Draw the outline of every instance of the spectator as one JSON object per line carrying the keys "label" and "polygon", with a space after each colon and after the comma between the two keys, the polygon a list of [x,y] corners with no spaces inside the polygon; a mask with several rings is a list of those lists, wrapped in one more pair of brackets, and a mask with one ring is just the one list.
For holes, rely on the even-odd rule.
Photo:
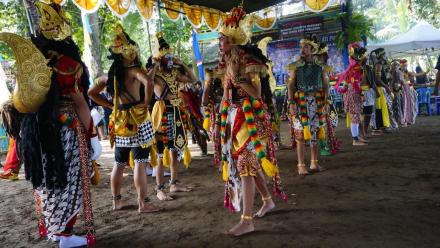
{"label": "spectator", "polygon": [[418,85],[426,84],[429,83],[426,71],[425,73],[419,65],[416,68],[416,72],[415,76],[416,78],[415,83]]}
{"label": "spectator", "polygon": [[440,82],[440,55],[439,55],[435,69],[437,69],[435,85],[434,90],[434,95],[438,95],[438,91]]}

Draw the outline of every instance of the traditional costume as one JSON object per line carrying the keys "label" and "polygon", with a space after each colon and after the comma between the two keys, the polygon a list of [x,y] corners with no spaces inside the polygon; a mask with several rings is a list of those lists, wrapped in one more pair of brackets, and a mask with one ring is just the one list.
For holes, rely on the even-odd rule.
{"label": "traditional costume", "polygon": [[384,87],[380,82],[381,80],[385,85],[387,81],[384,66],[386,63],[385,55],[385,51],[383,48],[379,48],[371,52],[370,57],[370,61],[372,65],[374,72],[374,81],[376,85],[379,95],[380,96],[376,98],[374,108],[376,109],[373,113],[371,122],[374,130],[381,130],[385,129],[390,128],[391,124],[390,121],[390,117],[388,109],[389,103],[389,97],[387,98],[389,95]]}
{"label": "traditional costume", "polygon": [[[296,76],[296,81],[294,82],[294,101],[298,107],[297,114],[293,116],[292,127],[294,130],[296,139],[303,139],[306,141],[310,141],[314,144],[317,144],[318,139],[325,140],[326,136],[324,127],[325,125],[325,118],[324,109],[326,92],[324,92],[324,87],[322,79],[324,72],[324,68],[322,63],[316,59],[310,62],[306,62],[303,58],[287,66],[287,70],[294,72]],[[304,39],[300,41],[302,45],[309,44],[314,48],[314,52],[315,54],[319,46],[313,41],[308,39]]]}
{"label": "traditional costume", "polygon": [[[154,134],[149,110],[147,106],[142,106],[144,95],[143,84],[140,89],[141,100],[136,101],[125,88],[124,82],[124,78],[120,78],[116,72],[117,68],[122,66],[122,60],[120,60],[120,64],[114,63],[110,69],[109,78],[107,85],[113,97],[114,106],[112,114],[110,116],[109,130],[111,146],[115,148],[115,158],[117,166],[125,166],[129,165],[130,157],[131,152],[133,161],[139,164],[146,164],[149,160],[150,146],[155,143]],[[112,58],[116,61],[118,56],[122,56],[122,58],[130,58],[138,56],[138,46],[128,38],[120,25],[115,28],[116,35],[114,41],[110,49],[112,53]],[[124,104],[119,104],[119,101],[122,96],[132,102]],[[133,66],[140,66],[140,63],[136,64]],[[118,74],[123,76],[123,73]],[[123,70],[125,68],[118,68]]]}
{"label": "traditional costume", "polygon": [[402,72],[400,69],[400,62],[396,60],[393,60],[391,64],[391,69],[390,73],[391,79],[390,79],[392,91],[394,96],[392,104],[393,118],[393,122],[395,122],[397,126],[403,124],[403,87],[404,77]]}
{"label": "traditional costume", "polygon": [[[162,81],[164,88],[160,95],[156,95],[156,101],[153,108],[152,117],[154,131],[162,137],[157,142],[157,149],[158,157],[162,159],[163,165],[167,167],[170,166],[170,151],[177,152],[179,161],[183,156],[185,168],[189,166],[191,161],[191,154],[188,147],[187,131],[189,128],[188,114],[185,108],[184,102],[180,92],[184,83],[176,80],[181,68],[171,65],[170,72],[168,73],[158,69],[155,74],[156,79]],[[160,57],[170,57],[169,61],[172,63],[173,56],[170,54],[169,47],[161,33],[157,33],[160,49]],[[165,99],[171,95],[171,99]]]}
{"label": "traditional costume", "polygon": [[[54,51],[60,55],[52,57],[49,63],[50,67],[46,66],[46,59],[37,49],[34,45],[27,40],[13,34],[1,33],[0,38],[10,45],[16,56],[18,68],[17,83],[17,89],[13,96],[13,105],[20,113],[25,113],[21,123],[20,138],[20,159],[24,163],[26,179],[32,182],[34,189],[35,202],[39,221],[39,234],[55,240],[60,240],[60,247],[68,247],[90,245],[95,243],[90,187],[93,170],[91,158],[95,154],[97,136],[90,144],[94,122],[90,121],[90,127],[84,127],[75,110],[75,106],[70,94],[82,93],[87,101],[86,93],[89,82],[87,70],[79,55],[79,50],[71,38],[71,30],[59,5],[38,2],[36,5],[41,16],[40,29],[41,34],[35,38],[34,42],[42,53],[49,57],[49,50]],[[72,235],[72,228],[81,209],[86,231],[86,239]]]}
{"label": "traditional costume", "polygon": [[[261,99],[256,99],[248,95],[245,90],[240,87],[240,82],[248,82],[257,87],[261,87],[261,80],[267,76],[267,67],[262,58],[258,57],[252,47],[244,47],[248,42],[250,38],[244,30],[247,19],[244,18],[246,14],[240,6],[231,10],[231,13],[219,31],[220,35],[229,39],[230,44],[236,46],[234,52],[239,64],[238,75],[232,76],[228,71],[228,66],[226,62],[225,74],[222,81],[228,91],[220,109],[221,119],[222,167],[222,173],[225,186],[224,205],[232,211],[240,211],[241,195],[241,177],[255,177],[262,169],[273,181],[273,193],[286,200],[286,195],[281,191],[272,130],[269,114],[264,103]],[[249,220],[253,218],[242,215],[242,219]],[[260,54],[260,49],[256,48]]]}
{"label": "traditional costume", "polygon": [[407,60],[404,59],[400,61],[401,66],[401,70],[403,73],[403,81],[402,90],[403,98],[402,96],[403,108],[403,116],[402,125],[410,125],[414,124],[418,113],[417,96],[417,92],[412,85],[412,81],[410,77],[412,77],[411,73],[407,70]]}
{"label": "traditional costume", "polygon": [[[361,47],[357,43],[349,44],[349,66],[342,74],[339,78],[337,83],[335,87],[339,92],[344,93],[344,105],[346,114],[347,123],[347,127],[351,129],[352,138],[356,141],[359,140],[359,127],[361,123],[361,117],[363,110],[363,101],[362,97],[363,95],[361,87],[363,73],[363,69],[361,64],[361,60],[365,57],[366,53],[366,49]],[[343,84],[341,83],[346,82]]]}

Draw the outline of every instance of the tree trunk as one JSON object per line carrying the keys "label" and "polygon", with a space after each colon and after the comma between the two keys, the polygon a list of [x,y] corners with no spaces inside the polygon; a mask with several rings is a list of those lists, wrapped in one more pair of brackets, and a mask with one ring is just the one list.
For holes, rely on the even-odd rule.
{"label": "tree trunk", "polygon": [[92,63],[93,70],[98,75],[91,75],[93,76],[97,76],[102,75],[103,71],[102,63],[101,58],[101,49],[100,32],[98,12],[94,12],[96,13],[88,14],[88,16],[89,24],[92,32],[91,32],[90,36],[91,40],[91,47]]}

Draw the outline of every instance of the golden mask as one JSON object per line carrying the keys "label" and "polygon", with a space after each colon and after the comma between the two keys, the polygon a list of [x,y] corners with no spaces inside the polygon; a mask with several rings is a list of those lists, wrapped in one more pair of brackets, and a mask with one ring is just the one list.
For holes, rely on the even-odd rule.
{"label": "golden mask", "polygon": [[40,24],[39,22],[40,31],[46,39],[55,40],[63,40],[72,35],[72,31],[70,26],[62,10],[60,5],[54,3],[48,4],[41,2],[36,2],[35,5],[36,5],[40,15]]}
{"label": "golden mask", "polygon": [[133,44],[130,44],[130,43],[124,31],[123,27],[119,24],[115,27],[115,34],[116,34],[112,44],[110,47],[112,52],[116,54],[121,54],[125,59],[129,60],[133,60],[137,57],[139,53],[139,49],[137,45]]}

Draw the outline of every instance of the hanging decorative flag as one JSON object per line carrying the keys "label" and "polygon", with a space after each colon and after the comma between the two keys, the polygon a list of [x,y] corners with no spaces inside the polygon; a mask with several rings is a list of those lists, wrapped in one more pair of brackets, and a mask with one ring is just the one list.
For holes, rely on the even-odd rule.
{"label": "hanging decorative flag", "polygon": [[304,3],[305,5],[310,11],[315,12],[321,12],[325,10],[326,10],[330,3],[330,0],[304,0]]}
{"label": "hanging decorative flag", "polygon": [[194,30],[192,32],[192,39],[194,55],[199,73],[199,77],[202,82],[204,81],[204,74],[203,61],[200,50],[197,37],[197,32],[198,31]]}
{"label": "hanging decorative flag", "polygon": [[154,0],[136,0],[136,5],[141,16],[142,16],[144,20],[148,20],[152,18],[154,7]]}
{"label": "hanging decorative flag", "polygon": [[97,11],[100,6],[100,0],[73,0],[74,3],[80,10],[85,12],[86,13],[93,13]]}
{"label": "hanging decorative flag", "polygon": [[186,16],[188,20],[192,25],[192,26],[196,28],[200,28],[202,24],[202,11],[200,7],[198,6],[192,6],[185,4],[183,4],[183,9]]}
{"label": "hanging decorative flag", "polygon": [[181,14],[181,5],[183,5],[179,2],[173,1],[163,1],[163,2],[165,6],[165,12],[169,19],[173,21],[177,21],[180,18]]}
{"label": "hanging decorative flag", "polygon": [[131,6],[131,0],[105,0],[106,4],[115,15],[121,18],[126,16],[129,12],[129,10]]}
{"label": "hanging decorative flag", "polygon": [[221,21],[221,13],[223,12],[215,12],[211,10],[205,9],[203,11],[203,16],[205,23],[209,28],[211,30],[217,30],[220,25]]}

